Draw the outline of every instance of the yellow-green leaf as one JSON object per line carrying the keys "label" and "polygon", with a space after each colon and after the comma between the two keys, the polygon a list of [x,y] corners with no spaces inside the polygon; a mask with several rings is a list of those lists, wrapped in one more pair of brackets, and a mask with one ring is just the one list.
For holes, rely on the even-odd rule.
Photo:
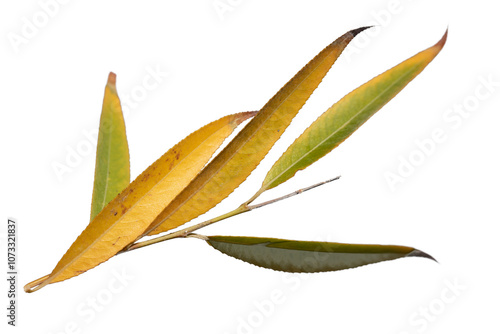
{"label": "yellow-green leaf", "polygon": [[129,153],[123,116],[119,98],[116,89],[116,75],[110,72],[105,90],[104,98],[100,122],[96,157],[96,161],[90,220],[94,219],[97,214],[130,183],[130,170]]}
{"label": "yellow-green leaf", "polygon": [[396,95],[432,61],[446,43],[447,32],[442,39],[435,45],[419,53],[364,84],[348,94],[319,117],[309,128],[304,131],[277,161],[266,175],[259,193],[277,186],[294,176],[296,172],[307,167],[331,151],[347,138],[383,106]]}
{"label": "yellow-green leaf", "polygon": [[133,182],[106,206],[101,211],[76,240],[46,279],[41,278],[25,286],[25,291],[32,292],[37,290],[48,284],[62,281],[82,273],[109,259],[143,233],[153,220],[161,211],[199,172],[217,149],[239,124],[256,113],[248,112],[224,117],[203,127],[190,135],[173,147],[149,167]]}
{"label": "yellow-green leaf", "polygon": [[404,257],[422,257],[434,260],[430,255],[411,247],[387,245],[353,244],[326,242],[301,241],[270,238],[227,236],[209,236],[207,242],[214,248],[225,254],[260,267],[287,272],[310,273],[343,270],[384,261],[392,260]]}
{"label": "yellow-green leaf", "polygon": [[175,228],[208,211],[225,198],[247,178],[269,151],[319,84],[343,50],[354,37],[366,28],[360,28],[346,33],[324,49],[303,68],[272,98],[246,126],[224,149],[179,195],[155,220],[150,227],[150,234],[154,234]]}

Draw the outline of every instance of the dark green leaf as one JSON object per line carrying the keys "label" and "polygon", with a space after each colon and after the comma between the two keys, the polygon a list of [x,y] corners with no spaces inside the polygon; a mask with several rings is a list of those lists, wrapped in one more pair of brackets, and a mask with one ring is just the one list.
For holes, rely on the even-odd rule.
{"label": "dark green leaf", "polygon": [[411,247],[387,245],[353,244],[288,240],[284,239],[249,237],[227,236],[210,236],[207,241],[211,246],[223,253],[246,262],[262,267],[280,271],[308,273],[334,271],[358,267],[364,265],[406,257],[424,257],[434,260],[430,255]]}

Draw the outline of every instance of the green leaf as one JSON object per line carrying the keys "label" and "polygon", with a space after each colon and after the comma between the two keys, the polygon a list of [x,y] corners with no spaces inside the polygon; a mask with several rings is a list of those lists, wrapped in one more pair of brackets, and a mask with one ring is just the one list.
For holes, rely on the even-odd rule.
{"label": "green leaf", "polygon": [[258,266],[279,271],[308,273],[334,271],[352,268],[374,263],[406,257],[422,257],[434,260],[430,255],[411,247],[387,245],[353,244],[288,240],[284,239],[249,237],[227,236],[209,236],[207,242],[214,248],[227,255]]}
{"label": "green leaf", "polygon": [[116,75],[110,72],[105,90],[103,105],[100,122],[97,147],[95,173],[91,209],[91,221],[99,214],[104,207],[124,189],[130,184],[130,173],[129,152],[123,116],[119,98],[116,89]]}
{"label": "green leaf", "polygon": [[357,88],[331,107],[324,113],[300,136],[294,142],[271,168],[264,180],[261,188],[256,195],[275,187],[293,177],[297,171],[304,169],[331,151],[346,139],[374,114],[395,96],[431,62],[445,44],[447,36],[447,31],[440,41],[433,46],[419,53]]}

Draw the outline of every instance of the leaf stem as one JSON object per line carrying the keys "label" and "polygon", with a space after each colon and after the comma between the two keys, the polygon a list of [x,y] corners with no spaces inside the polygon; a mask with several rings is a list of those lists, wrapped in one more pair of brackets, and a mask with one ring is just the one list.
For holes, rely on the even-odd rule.
{"label": "leaf stem", "polygon": [[[247,206],[249,209],[249,211],[255,209],[263,207],[268,205],[297,195],[307,191],[323,185],[339,179],[340,177],[341,176],[337,176],[337,177],[321,182],[315,184],[295,191],[286,195],[258,204],[254,205]],[[252,201],[247,202],[248,203]]]}
{"label": "leaf stem", "polygon": [[190,233],[192,234],[188,234],[187,237],[195,238],[207,241],[208,240],[210,239],[206,236],[194,233]]}
{"label": "leaf stem", "polygon": [[192,232],[212,224],[240,214],[246,212],[263,207],[294,196],[323,185],[339,179],[340,175],[336,177],[301,189],[300,189],[286,195],[267,201],[254,205],[247,205],[259,196],[263,192],[257,192],[252,198],[252,199],[242,204],[236,209],[224,214],[206,221],[199,223],[187,228],[161,236],[141,242],[137,242],[124,249],[117,254],[120,254],[137,249],[175,238],[183,238],[191,236],[196,237]]}
{"label": "leaf stem", "polygon": [[247,206],[258,198],[261,194],[267,190],[263,187],[261,187],[252,197],[242,204]]}

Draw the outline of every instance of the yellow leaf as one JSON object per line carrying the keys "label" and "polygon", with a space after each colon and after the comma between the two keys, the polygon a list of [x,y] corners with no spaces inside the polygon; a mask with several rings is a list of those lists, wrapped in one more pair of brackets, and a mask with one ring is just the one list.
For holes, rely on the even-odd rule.
{"label": "yellow leaf", "polygon": [[223,142],[239,124],[256,113],[247,112],[224,117],[203,127],[190,135],[172,148],[143,172],[123,191],[106,206],[101,211],[76,240],[46,279],[41,278],[30,283],[25,286],[25,292],[33,292],[48,284],[62,281],[80,274],[109,259],[143,233],[153,220],[170,202],[200,171]]}
{"label": "yellow leaf", "polygon": [[366,28],[361,28],[348,32],[326,47],[291,79],[259,112],[247,125],[201,173],[168,205],[154,221],[148,229],[150,235],[170,230],[183,224],[210,210],[225,198],[247,178],[269,151],[322,80],[343,50],[355,36]]}

